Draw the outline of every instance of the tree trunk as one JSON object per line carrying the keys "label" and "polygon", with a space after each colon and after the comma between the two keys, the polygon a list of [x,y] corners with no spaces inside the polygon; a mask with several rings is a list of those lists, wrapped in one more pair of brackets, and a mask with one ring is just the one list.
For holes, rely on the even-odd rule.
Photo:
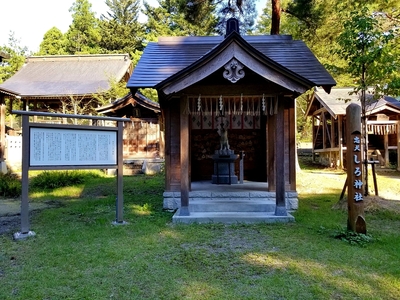
{"label": "tree trunk", "polygon": [[270,34],[273,35],[278,35],[280,30],[280,17],[281,11],[280,0],[273,0],[271,1],[272,7],[272,13],[271,26],[271,30]]}

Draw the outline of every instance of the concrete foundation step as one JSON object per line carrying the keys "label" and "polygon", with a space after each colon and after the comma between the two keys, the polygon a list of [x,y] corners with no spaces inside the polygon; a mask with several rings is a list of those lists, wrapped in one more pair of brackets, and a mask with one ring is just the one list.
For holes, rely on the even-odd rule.
{"label": "concrete foundation step", "polygon": [[180,210],[179,208],[172,218],[173,223],[182,223],[186,224],[195,223],[222,223],[226,224],[245,223],[281,223],[294,222],[295,220],[291,214],[287,214],[286,216],[276,216],[274,212],[192,212],[187,216],[180,216]]}
{"label": "concrete foundation step", "polygon": [[193,200],[189,201],[189,208],[190,212],[275,212],[275,202],[263,199],[256,199],[248,200],[239,198],[237,199],[228,198],[228,199],[212,199]]}

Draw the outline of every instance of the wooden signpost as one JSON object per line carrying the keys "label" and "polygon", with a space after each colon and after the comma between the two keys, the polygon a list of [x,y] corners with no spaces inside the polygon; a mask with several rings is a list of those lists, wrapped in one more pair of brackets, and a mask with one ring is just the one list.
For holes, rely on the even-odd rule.
{"label": "wooden signpost", "polygon": [[346,138],[347,150],[346,154],[347,162],[347,177],[348,195],[347,199],[348,203],[348,230],[354,231],[354,232],[366,234],[366,225],[364,213],[363,185],[362,166],[362,154],[361,115],[361,107],[353,102],[346,108]]}

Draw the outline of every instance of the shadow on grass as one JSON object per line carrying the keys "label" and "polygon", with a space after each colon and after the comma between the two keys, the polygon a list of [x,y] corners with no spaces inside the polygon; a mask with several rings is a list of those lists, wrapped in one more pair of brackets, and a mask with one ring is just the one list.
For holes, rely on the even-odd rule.
{"label": "shadow on grass", "polygon": [[[92,298],[145,299],[311,299],[385,298],[389,294],[394,299],[399,297],[398,262],[400,245],[398,233],[372,230],[386,236],[381,241],[364,248],[351,246],[330,236],[331,229],[346,222],[346,213],[332,208],[338,196],[330,193],[301,195],[295,223],[270,225],[262,224],[249,225],[239,224],[230,225],[212,224],[173,225],[170,221],[171,214],[162,211],[162,194],[164,183],[162,178],[139,176],[124,178],[125,214],[128,224],[124,226],[111,226],[110,221],[114,217],[116,184],[113,178],[90,182],[83,187],[80,198],[67,198],[65,207],[43,211],[35,217],[33,224],[38,235],[25,243],[13,244],[5,240],[0,259],[0,269],[3,273],[0,294],[5,295],[5,299],[20,298],[61,298],[67,294],[76,299]],[[12,261],[2,257],[13,257]]]}

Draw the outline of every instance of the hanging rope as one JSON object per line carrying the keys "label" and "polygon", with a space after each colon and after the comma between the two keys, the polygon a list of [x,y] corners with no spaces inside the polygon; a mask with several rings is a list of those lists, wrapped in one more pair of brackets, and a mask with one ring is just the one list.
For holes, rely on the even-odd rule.
{"label": "hanging rope", "polygon": [[202,108],[201,98],[201,94],[199,94],[199,96],[197,100],[197,113],[195,114],[200,115],[201,115],[203,111]]}
{"label": "hanging rope", "polygon": [[262,102],[262,110],[264,115],[266,115],[266,102],[264,94],[263,93]]}
{"label": "hanging rope", "polygon": [[243,95],[242,93],[240,99],[239,114],[242,115],[243,113]]}

